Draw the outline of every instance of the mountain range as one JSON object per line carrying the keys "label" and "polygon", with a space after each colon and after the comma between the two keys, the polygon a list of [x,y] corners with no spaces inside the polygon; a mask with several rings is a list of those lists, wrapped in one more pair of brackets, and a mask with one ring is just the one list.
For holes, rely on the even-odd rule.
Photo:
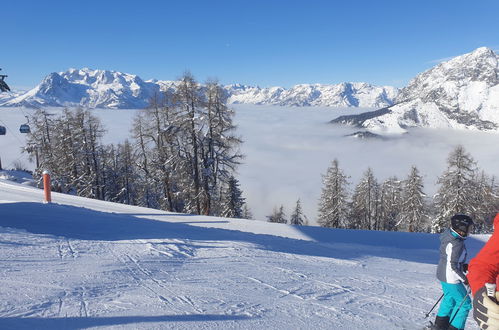
{"label": "mountain range", "polygon": [[[413,78],[405,88],[399,89],[388,86],[375,86],[367,83],[313,84],[300,84],[287,89],[282,87],[272,87],[266,88],[236,84],[223,86],[229,104],[247,104],[293,106],[356,107],[380,109],[358,115],[344,116],[335,119],[331,122],[353,125],[363,129],[380,132],[404,132],[411,127],[448,128],[463,128],[477,130],[494,131],[499,129],[499,56],[490,48],[482,47],[467,54],[461,55],[439,64]],[[136,75],[113,71],[84,69],[70,69],[64,72],[48,74],[37,87],[25,92],[0,94],[0,106],[23,106],[32,107],[55,106],[80,106],[92,108],[143,108],[147,106],[150,98],[161,91],[174,90],[179,82],[160,80],[144,80]]]}
{"label": "mountain range", "polygon": [[331,122],[347,124],[373,131],[388,132],[403,132],[412,127],[443,128],[453,128],[490,131],[496,131],[499,127],[499,57],[492,49],[481,47],[470,53],[459,56],[435,66],[412,79],[407,86],[400,90],[392,105],[379,110],[357,115],[339,117]]}
{"label": "mountain range", "polygon": [[[53,106],[80,106],[94,108],[143,108],[147,106],[149,100],[155,93],[176,88],[177,81],[142,80],[139,76],[120,72],[103,70],[84,69],[70,69],[64,72],[50,74],[36,87],[26,92],[6,94],[0,99],[0,106],[25,106],[30,107]],[[332,85],[310,84],[297,85],[288,89],[281,87],[263,88],[238,84],[222,86],[227,93],[228,103],[233,104],[241,103],[250,104],[292,106],[362,107],[382,107],[391,105],[398,92],[397,88],[386,86],[375,86],[365,83],[343,83]]]}

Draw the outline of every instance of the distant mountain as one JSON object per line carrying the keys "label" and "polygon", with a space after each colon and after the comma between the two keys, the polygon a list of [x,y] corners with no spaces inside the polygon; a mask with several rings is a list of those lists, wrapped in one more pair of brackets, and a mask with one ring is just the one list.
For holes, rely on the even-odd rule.
{"label": "distant mountain", "polygon": [[481,47],[470,53],[456,57],[440,64],[416,76],[405,88],[401,89],[395,100],[395,104],[377,112],[337,118],[332,122],[348,124],[373,130],[400,132],[412,127],[447,128],[457,128],[488,131],[499,129],[499,56],[489,48]]}
{"label": "distant mountain", "polygon": [[101,70],[93,70],[85,68],[80,70],[73,69],[60,73],[52,73],[46,77],[39,85],[25,93],[9,100],[0,105],[5,106],[82,106],[94,108],[142,108],[146,106],[149,98],[159,91],[160,87],[158,84],[144,81],[138,76],[113,71]]}
{"label": "distant mountain", "polygon": [[375,86],[365,83],[342,83],[337,85],[304,84],[296,85],[289,89],[285,89],[281,87],[262,88],[237,85],[230,85],[225,87],[229,95],[229,103],[265,104],[287,106],[317,106],[340,107],[382,107],[391,105],[398,92],[397,88],[386,86]]}
{"label": "distant mountain", "polygon": [[[138,76],[119,72],[84,68],[79,70],[73,69],[60,73],[51,73],[35,88],[19,95],[11,94],[0,99],[0,106],[81,106],[93,108],[142,108],[147,106],[149,100],[154,94],[168,89],[174,90],[177,82],[173,81],[143,80]],[[344,83],[335,85],[305,84],[286,89],[281,87],[262,88],[236,84],[224,86],[229,103],[263,104],[270,105],[301,106],[358,107],[383,107],[391,105],[398,91],[396,88],[375,86],[365,83]]]}

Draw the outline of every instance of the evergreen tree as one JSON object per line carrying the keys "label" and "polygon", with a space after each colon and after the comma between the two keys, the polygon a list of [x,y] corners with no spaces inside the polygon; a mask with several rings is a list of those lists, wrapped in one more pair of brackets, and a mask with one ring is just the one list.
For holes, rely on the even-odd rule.
{"label": "evergreen tree", "polygon": [[281,205],[279,209],[275,208],[274,207],[273,213],[269,216],[267,217],[269,222],[280,223],[287,223],[286,215],[285,215],[284,211],[284,207]]}
{"label": "evergreen tree", "polygon": [[475,177],[475,185],[473,198],[473,202],[476,206],[475,210],[471,215],[475,223],[474,232],[483,234],[492,232],[492,227],[491,218],[496,213],[499,208],[499,201],[498,188],[494,177],[490,178],[482,171],[480,174]]}
{"label": "evergreen tree", "polygon": [[381,186],[380,197],[379,222],[379,225],[377,229],[390,231],[397,230],[397,222],[400,216],[402,200],[402,182],[395,177],[391,177],[383,182]]}
{"label": "evergreen tree", "polygon": [[243,206],[243,214],[242,218],[245,219],[253,219],[253,217],[252,213],[247,204],[246,202]]}
{"label": "evergreen tree", "polygon": [[306,218],[303,213],[302,210],[301,203],[300,199],[298,199],[294,210],[291,216],[290,220],[290,224],[293,225],[300,225],[300,226],[305,224],[305,220]]}
{"label": "evergreen tree", "polygon": [[408,177],[403,184],[402,201],[402,207],[398,227],[403,230],[411,232],[422,231],[427,218],[427,215],[425,203],[425,195],[423,191],[423,180],[419,173],[418,169],[414,166],[413,166]]}
{"label": "evergreen tree", "polygon": [[437,215],[432,224],[431,231],[437,233],[442,231],[449,226],[449,219],[455,214],[461,213],[468,214],[473,214],[476,210],[476,205],[473,199],[475,192],[474,190],[476,185],[474,180],[477,170],[476,165],[472,157],[465,150],[463,146],[459,145],[450,154],[447,161],[447,169],[439,178],[437,183],[440,187],[434,199],[437,210]]}
{"label": "evergreen tree", "polygon": [[244,218],[244,214],[243,209],[245,203],[245,199],[242,196],[242,192],[239,187],[239,182],[232,176],[229,180],[226,192],[225,191],[224,202],[222,208],[223,210],[221,215],[224,217],[235,218]]}
{"label": "evergreen tree", "polygon": [[323,185],[321,197],[319,202],[318,223],[324,227],[347,227],[348,205],[347,197],[348,199],[348,178],[339,167],[338,162],[335,158],[323,178]]}
{"label": "evergreen tree", "polygon": [[348,227],[354,229],[379,230],[379,193],[380,191],[379,186],[371,168],[368,168],[360,182],[355,188],[352,198],[351,207],[351,213],[350,217],[351,221]]}

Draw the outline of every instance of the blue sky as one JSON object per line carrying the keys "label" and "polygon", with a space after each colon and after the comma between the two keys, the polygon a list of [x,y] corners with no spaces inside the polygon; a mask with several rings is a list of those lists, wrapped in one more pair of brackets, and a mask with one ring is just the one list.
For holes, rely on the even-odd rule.
{"label": "blue sky", "polygon": [[136,1],[87,0],[83,1],[18,1],[2,1],[0,8],[2,31],[0,47],[0,65],[10,85],[19,88],[33,87],[48,73],[63,71],[71,67],[115,70],[136,74],[145,79],[175,79],[188,69],[201,81],[210,78],[218,78],[222,84],[240,83],[265,87],[277,85],[287,87],[301,83],[337,83],[347,81],[365,81],[373,84],[403,86],[414,76],[436,64],[438,60],[462,54],[482,46],[499,50],[499,1],[491,0],[460,1],[432,0],[325,1],[261,0],[154,1],[150,0]]}

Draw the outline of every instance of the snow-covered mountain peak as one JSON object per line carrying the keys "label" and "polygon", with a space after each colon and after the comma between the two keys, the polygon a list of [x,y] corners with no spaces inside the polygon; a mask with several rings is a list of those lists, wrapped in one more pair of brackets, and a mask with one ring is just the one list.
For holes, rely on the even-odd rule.
{"label": "snow-covered mountain peak", "polygon": [[418,75],[404,88],[400,92],[396,98],[395,105],[390,107],[389,111],[377,113],[375,117],[371,117],[366,120],[364,115],[354,119],[348,118],[349,123],[353,121],[362,127],[378,130],[403,131],[409,127],[453,128],[485,130],[497,130],[499,126],[499,57],[492,49],[485,47],[481,47],[471,52],[441,63]]}
{"label": "snow-covered mountain peak", "polygon": [[403,88],[397,98],[398,103],[419,97],[427,101],[433,101],[444,98],[452,98],[456,97],[459,89],[474,83],[486,87],[491,87],[499,84],[499,57],[494,51],[486,47],[480,47],[472,52],[459,56],[438,65],[418,75],[410,81],[407,87]]}
{"label": "snow-covered mountain peak", "polygon": [[107,70],[95,70],[87,68],[77,69],[72,68],[64,72],[58,73],[65,79],[74,83],[95,87],[101,85],[119,84],[123,85],[135,83],[140,84],[145,83],[142,79],[136,75]]}

